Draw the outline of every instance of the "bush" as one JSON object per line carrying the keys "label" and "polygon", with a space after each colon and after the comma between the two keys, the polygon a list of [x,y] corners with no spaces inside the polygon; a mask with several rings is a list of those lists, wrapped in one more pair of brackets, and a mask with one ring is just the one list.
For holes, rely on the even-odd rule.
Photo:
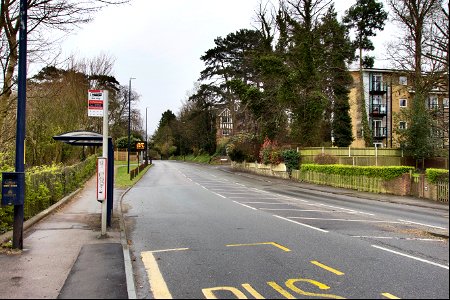
{"label": "bush", "polygon": [[283,160],[282,152],[281,151],[277,143],[272,141],[268,138],[266,136],[266,138],[262,146],[259,154],[260,162],[266,165],[271,164],[275,165],[280,164]]}
{"label": "bush", "polygon": [[449,172],[448,170],[440,169],[436,169],[430,168],[426,170],[426,176],[429,182],[431,183],[435,183],[439,181],[448,181],[449,179]]}
{"label": "bush", "polygon": [[283,159],[287,169],[290,177],[292,173],[292,170],[298,170],[300,166],[300,154],[295,150],[286,150],[282,152]]}
{"label": "bush", "polygon": [[327,165],[336,164],[338,161],[338,159],[334,156],[327,154],[322,153],[322,154],[317,155],[314,157],[314,161],[316,164],[323,165]]}
{"label": "bush", "polygon": [[300,167],[301,172],[305,172],[309,171],[314,172],[329,174],[334,174],[348,176],[364,176],[384,179],[385,180],[389,180],[397,178],[401,176],[406,173],[408,173],[415,169],[412,167],[399,166],[385,167],[377,167],[373,166],[365,167],[342,165],[321,165],[305,164]]}
{"label": "bush", "polygon": [[258,154],[259,150],[259,144],[256,136],[249,134],[239,134],[232,137],[226,147],[226,152],[232,161],[239,162],[245,162],[243,161],[252,162],[257,161]]}

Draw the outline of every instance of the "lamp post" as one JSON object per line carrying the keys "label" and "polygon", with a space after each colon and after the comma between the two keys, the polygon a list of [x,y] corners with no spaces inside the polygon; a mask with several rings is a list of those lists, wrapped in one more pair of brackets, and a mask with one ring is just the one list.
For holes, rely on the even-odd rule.
{"label": "lamp post", "polygon": [[146,109],[146,113],[145,124],[146,122],[145,127],[145,136],[146,140],[145,147],[145,156],[146,164],[148,164],[148,139],[147,130],[147,126],[148,120],[147,122],[148,110],[147,112],[148,108],[147,106]]}
{"label": "lamp post", "polygon": [[129,111],[128,122],[128,149],[127,168],[127,172],[129,175],[130,171],[130,160],[131,142],[131,80],[136,79],[131,77],[129,81],[129,85],[128,104]]}

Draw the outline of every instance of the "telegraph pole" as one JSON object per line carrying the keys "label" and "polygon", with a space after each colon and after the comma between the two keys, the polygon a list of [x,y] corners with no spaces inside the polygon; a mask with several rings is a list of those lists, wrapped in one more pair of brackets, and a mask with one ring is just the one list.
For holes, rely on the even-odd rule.
{"label": "telegraph pole", "polygon": [[25,189],[25,155],[24,144],[25,140],[26,102],[26,77],[27,55],[27,0],[20,0],[20,25],[19,48],[18,73],[18,95],[17,118],[15,171],[18,173],[18,204],[14,205],[13,239],[13,248],[23,250],[23,233]]}

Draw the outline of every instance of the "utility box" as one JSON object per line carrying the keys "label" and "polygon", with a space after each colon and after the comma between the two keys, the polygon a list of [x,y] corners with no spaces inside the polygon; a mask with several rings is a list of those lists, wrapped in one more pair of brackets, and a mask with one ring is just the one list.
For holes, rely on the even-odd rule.
{"label": "utility box", "polygon": [[2,206],[17,205],[24,205],[25,183],[25,173],[21,172],[6,172],[2,174],[2,200],[1,202]]}

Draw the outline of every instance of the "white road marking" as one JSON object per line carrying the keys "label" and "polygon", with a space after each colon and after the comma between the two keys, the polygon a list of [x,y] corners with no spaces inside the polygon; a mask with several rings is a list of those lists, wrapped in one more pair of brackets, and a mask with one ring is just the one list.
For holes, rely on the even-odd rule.
{"label": "white road marking", "polygon": [[389,249],[375,245],[372,245],[372,247],[385,251],[399,255],[409,258],[429,264],[443,268],[449,270],[449,266],[440,264],[430,261],[420,258],[409,255],[399,252]]}
{"label": "white road marking", "polygon": [[316,230],[324,233],[328,233],[328,231],[312,226],[291,220],[290,219],[275,215],[273,215],[273,216],[286,221],[299,225]]}
{"label": "white road marking", "polygon": [[448,230],[448,228],[441,227],[437,226],[415,222],[410,221],[406,220],[399,219],[399,221],[406,223],[414,224],[416,225],[420,225],[432,228],[440,229],[444,230]]}
{"label": "white road marking", "polygon": [[369,220],[353,219],[355,220],[349,219],[338,219],[320,218],[301,217],[289,217],[287,218],[295,219],[314,220],[334,221],[357,222],[376,223],[382,223],[397,224],[401,224],[401,222],[390,221],[376,220]]}
{"label": "white road marking", "polygon": [[245,207],[249,208],[253,210],[258,210],[255,208],[242,203],[236,201],[232,201],[235,203]]}

